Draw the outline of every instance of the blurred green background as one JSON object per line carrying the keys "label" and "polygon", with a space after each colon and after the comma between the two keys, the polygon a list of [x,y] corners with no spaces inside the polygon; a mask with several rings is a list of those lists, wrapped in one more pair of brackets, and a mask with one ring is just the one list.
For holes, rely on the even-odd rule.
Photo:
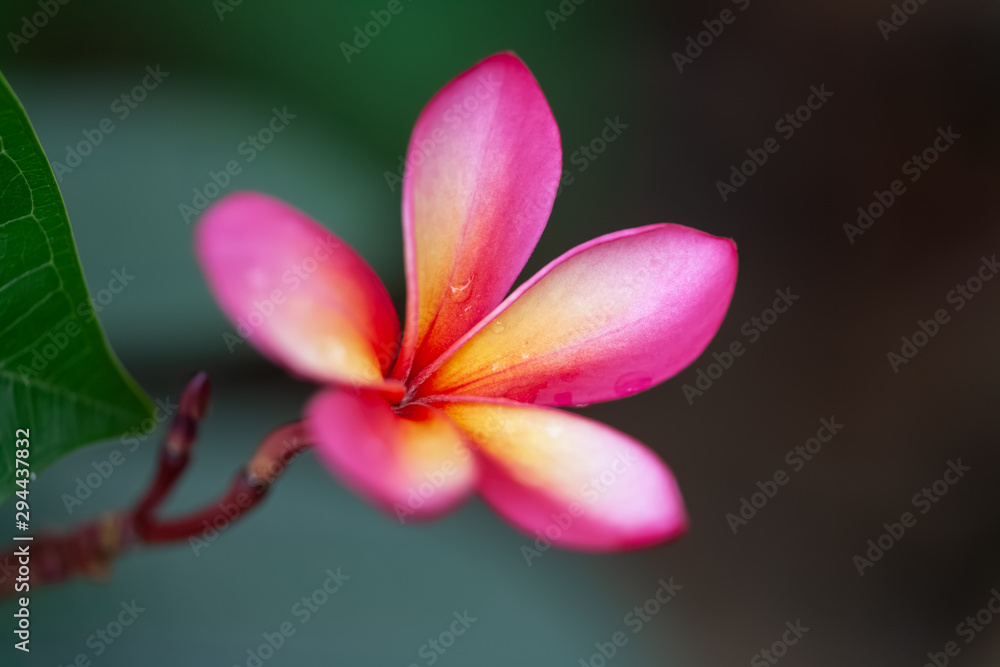
{"label": "blurred green background", "polygon": [[[0,7],[0,66],[21,98],[52,162],[108,116],[116,127],[61,183],[90,289],[96,293],[123,266],[136,279],[98,314],[116,352],[153,398],[175,398],[189,375],[203,368],[214,378],[215,398],[193,468],[170,508],[197,507],[219,492],[271,426],[297,417],[312,387],[292,381],[247,348],[230,354],[221,336],[231,330],[205,288],[191,251],[191,228],[179,209],[281,108],[296,117],[226,188],[267,191],[310,213],[359,250],[382,277],[403,312],[400,188],[388,186],[422,105],[451,78],[491,53],[513,49],[535,73],[559,123],[570,182],[563,188],[526,275],[574,245],[618,229],[669,220],[737,239],[742,270],[731,312],[705,357],[671,381],[634,398],[585,411],[656,448],[677,474],[692,514],[692,533],[679,543],[635,554],[596,557],[552,550],[528,566],[519,549],[529,542],[476,501],[431,526],[399,526],[345,490],[307,455],[294,462],[265,505],[198,554],[183,546],[128,555],[107,583],[79,582],[33,593],[34,647],[28,659],[2,646],[3,664],[69,665],[82,652],[97,665],[245,665],[252,650],[338,567],[352,578],[264,665],[426,665],[420,648],[465,610],[478,619],[436,665],[601,665],[596,646],[624,628],[622,618],[670,577],[685,588],[607,663],[623,666],[747,664],[799,618],[811,631],[780,660],[782,665],[920,665],[955,637],[955,625],[984,606],[999,581],[997,391],[1000,284],[990,284],[896,375],[885,355],[944,303],[945,294],[999,249],[997,176],[1000,9],[990,2],[926,2],[886,41],[876,23],[893,12],[892,3],[700,2],[403,2],[404,9],[348,63],[341,48],[386,2],[244,1],[223,11],[210,0],[143,3],[69,1],[15,52],[11,40],[39,3],[7,0]],[[56,527],[126,504],[142,489],[153,467],[155,438],[149,439],[71,515],[60,498],[121,443],[89,446],[53,466],[33,484],[34,525]],[[865,234],[850,245],[841,226],[900,174],[900,165],[949,124],[963,137]],[[873,568],[859,578],[851,558],[911,506],[909,499],[959,457],[974,469]],[[831,414],[846,428],[735,536],[724,518]],[[726,203],[716,185],[821,83],[835,95]],[[786,286],[802,298],[691,406],[681,390],[742,332]],[[728,7],[736,18],[680,73],[672,56]],[[88,638],[134,599],[146,611],[98,656]],[[1000,628],[986,626],[954,661],[966,667],[997,664]],[[598,136],[607,118],[620,118],[628,129],[583,171],[572,154]],[[142,81],[147,66],[170,73],[122,120],[111,104]]]}

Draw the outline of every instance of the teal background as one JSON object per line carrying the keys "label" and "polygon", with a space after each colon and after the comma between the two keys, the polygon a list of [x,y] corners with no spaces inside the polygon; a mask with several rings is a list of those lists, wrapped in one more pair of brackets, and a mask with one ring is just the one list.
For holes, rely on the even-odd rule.
{"label": "teal background", "polygon": [[[247,665],[247,652],[292,617],[291,607],[339,567],[352,579],[264,665],[425,665],[419,649],[466,609],[478,619],[436,665],[579,665],[623,627],[623,617],[670,576],[685,588],[608,662],[609,666],[746,664],[797,618],[812,629],[780,665],[922,665],[999,586],[997,403],[999,285],[990,285],[897,375],[884,356],[938,307],[953,284],[973,274],[981,256],[998,252],[998,8],[988,2],[927,3],[886,43],[875,23],[893,11],[889,2],[804,3],[756,0],[681,74],[670,56],[732,2],[585,2],[553,30],[544,13],[559,2],[411,2],[348,64],[339,45],[386,3],[245,0],[220,20],[210,0],[143,3],[70,1],[18,51],[0,41],[0,66],[21,98],[52,161],[107,116],[117,127],[61,183],[90,289],[96,293],[122,266],[137,277],[98,314],[116,353],[153,398],[175,397],[189,376],[204,368],[215,381],[215,396],[193,466],[169,507],[178,512],[219,494],[271,426],[296,418],[313,388],[289,379],[248,348],[229,353],[221,336],[231,329],[209,296],[191,252],[191,230],[178,209],[281,107],[297,117],[228,188],[266,191],[310,213],[359,250],[383,278],[401,311],[404,296],[398,192],[387,187],[421,107],[446,81],[493,52],[513,49],[535,73],[561,128],[565,166],[573,172],[524,275],[578,243],[615,230],[669,220],[735,238],[741,250],[741,277],[729,316],[704,358],[667,383],[636,397],[585,411],[651,445],[677,473],[692,515],[692,533],[678,543],[634,554],[596,556],[551,550],[528,566],[519,549],[529,542],[476,501],[433,525],[399,526],[348,492],[307,454],[293,463],[264,505],[198,554],[184,545],[129,554],[106,583],[82,581],[33,593],[33,652],[27,659],[4,644],[2,664],[67,665],[81,652],[100,665]],[[76,452],[45,472],[32,486],[34,526],[58,527],[126,504],[140,492],[153,468],[155,438],[150,438],[70,516],[60,498],[121,443],[101,444]],[[974,469],[870,571],[858,578],[851,559],[957,456]],[[853,246],[841,228],[899,173],[899,165],[951,123],[964,137]],[[848,426],[735,537],[724,518],[831,414]],[[822,82],[836,94],[725,204],[714,185]],[[681,389],[740,333],[787,285],[802,299],[691,406]],[[147,610],[98,658],[86,640],[132,599]],[[109,105],[157,65],[171,74],[123,121]],[[630,127],[583,172],[570,159],[597,135],[610,116]],[[965,667],[996,665],[1000,632],[990,625],[954,661]],[[8,0],[0,8],[0,34],[16,31],[38,3]]]}

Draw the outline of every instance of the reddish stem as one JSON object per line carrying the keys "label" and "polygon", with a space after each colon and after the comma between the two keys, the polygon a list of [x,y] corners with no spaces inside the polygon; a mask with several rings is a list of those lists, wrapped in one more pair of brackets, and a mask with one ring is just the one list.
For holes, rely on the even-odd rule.
{"label": "reddish stem", "polygon": [[201,534],[220,520],[235,522],[262,500],[270,486],[296,456],[311,445],[301,421],[278,427],[264,438],[248,465],[238,473],[223,497],[206,508],[178,518],[162,520],[157,517],[158,510],[174,488],[188,466],[200,423],[204,416],[210,393],[210,383],[205,373],[199,373],[187,385],[182,395],[178,411],[161,445],[156,471],[146,491],[131,510],[109,513],[96,520],[81,524],[66,534],[44,534],[20,543],[0,558],[0,598],[17,594],[17,587],[24,579],[21,569],[25,544],[30,555],[30,586],[60,582],[80,574],[96,577],[105,574],[116,557],[136,544],[165,544]]}
{"label": "reddish stem", "polygon": [[247,467],[248,472],[260,483],[268,486],[281,475],[287,465],[302,452],[310,447],[311,443],[303,422],[293,422],[273,430],[259,446]]}
{"label": "reddish stem", "polygon": [[241,517],[244,513],[258,504],[266,494],[267,486],[252,483],[246,471],[240,471],[235,477],[226,494],[215,504],[185,516],[159,523],[149,523],[139,535],[142,542],[148,544],[163,543],[181,540],[196,535],[201,534],[221,520],[227,522],[234,521]]}
{"label": "reddish stem", "polygon": [[181,396],[178,412],[170,426],[166,437],[160,448],[158,466],[153,480],[142,499],[134,506],[132,522],[137,532],[141,534],[153,518],[154,513],[173,489],[190,461],[191,450],[196,440],[199,425],[204,416],[211,390],[211,385],[206,374],[201,371],[189,382]]}

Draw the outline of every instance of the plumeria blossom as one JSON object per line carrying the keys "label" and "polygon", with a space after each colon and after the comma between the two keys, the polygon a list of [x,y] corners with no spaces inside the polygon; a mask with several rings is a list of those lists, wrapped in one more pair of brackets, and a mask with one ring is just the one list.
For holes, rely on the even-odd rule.
{"label": "plumeria blossom", "polygon": [[435,517],[454,508],[474,491],[515,527],[564,547],[593,551],[620,551],[648,546],[680,536],[688,526],[683,501],[673,474],[649,448],[619,431],[555,407],[615,400],[646,389],[679,372],[701,353],[719,328],[733,293],[738,268],[735,243],[675,224],[657,224],[610,233],[570,250],[506,296],[541,235],[554,201],[562,166],[559,132],[551,111],[533,75],[514,54],[502,53],[483,60],[439,91],[420,114],[409,143],[402,207],[407,294],[404,331],[385,287],[366,262],[346,244],[297,209],[260,193],[234,193],[205,212],[196,232],[197,255],[220,306],[255,347],[294,374],[325,385],[305,408],[305,422],[321,460],[349,487],[400,520]]}

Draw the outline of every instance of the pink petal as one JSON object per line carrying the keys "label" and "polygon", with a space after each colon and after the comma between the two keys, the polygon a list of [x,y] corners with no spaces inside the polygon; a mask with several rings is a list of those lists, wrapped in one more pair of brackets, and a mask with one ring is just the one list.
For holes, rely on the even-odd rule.
{"label": "pink petal", "polygon": [[385,386],[382,378],[392,365],[400,324],[387,291],[369,265],[348,245],[300,211],[280,201],[260,193],[242,192],[227,196],[206,210],[196,229],[196,251],[210,289],[240,335],[273,360],[300,375],[318,381],[333,381],[361,386]]}
{"label": "pink petal", "polygon": [[454,79],[430,101],[418,119],[410,141],[403,193],[403,222],[408,294],[406,328],[401,354],[391,376],[404,380],[430,362],[501,302],[525,264],[544,227],[552,207],[561,169],[561,150],[558,129],[541,89],[523,62],[509,52],[490,57]]}
{"label": "pink petal", "polygon": [[583,244],[548,265],[522,286],[455,346],[439,368],[425,371],[417,396],[443,395],[497,398],[548,405],[580,405],[619,398],[641,391],[675,374],[697,358],[717,332],[732,298],[737,272],[737,252],[734,242],[679,225],[661,224],[614,233]]}
{"label": "pink petal", "polygon": [[316,445],[318,456],[338,478],[360,495],[402,521],[431,518],[452,509],[465,498],[476,483],[478,471],[476,460],[465,444],[464,434],[440,411],[421,405],[411,405],[396,413],[378,392],[326,390],[312,400],[306,410],[307,427]]}
{"label": "pink petal", "polygon": [[672,473],[653,452],[637,441],[603,424],[555,409],[470,402],[444,402],[437,405],[471,436],[481,454],[482,470],[478,491],[504,518],[532,537],[548,540],[561,547],[590,551],[623,551],[651,546],[681,536],[688,526],[683,501]]}

